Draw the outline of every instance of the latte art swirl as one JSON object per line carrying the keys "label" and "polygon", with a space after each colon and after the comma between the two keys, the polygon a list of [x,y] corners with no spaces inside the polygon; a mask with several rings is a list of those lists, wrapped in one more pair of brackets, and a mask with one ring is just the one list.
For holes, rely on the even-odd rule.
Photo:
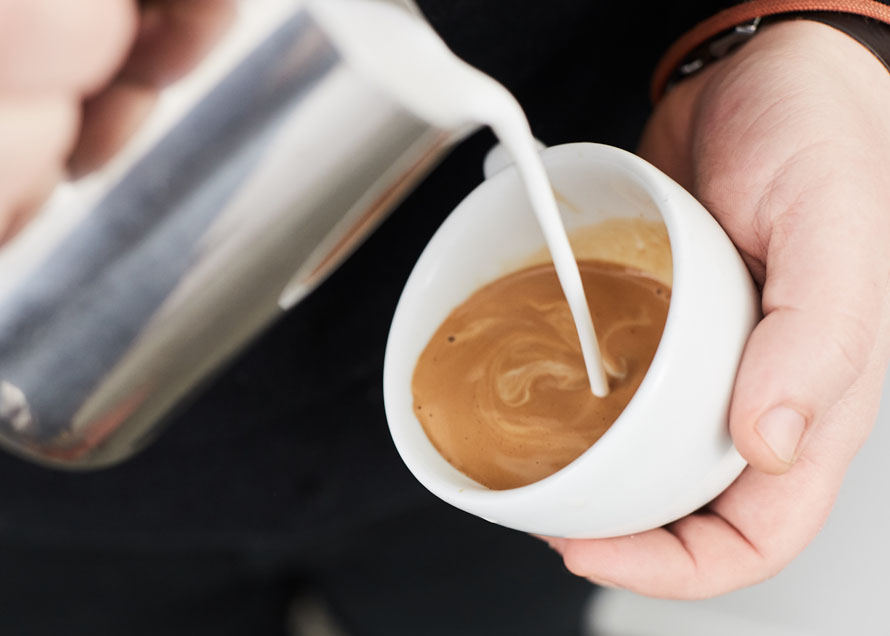
{"label": "latte art swirl", "polygon": [[568,464],[597,440],[619,415],[642,380],[657,347],[666,316],[670,290],[642,273],[605,262],[581,261],[580,268],[610,378],[611,395],[602,399],[592,395],[572,318],[552,266],[538,266],[507,276],[480,290],[449,316],[428,344],[416,367],[413,384],[416,412],[433,444],[454,466],[477,481],[494,489],[513,488],[539,480]]}

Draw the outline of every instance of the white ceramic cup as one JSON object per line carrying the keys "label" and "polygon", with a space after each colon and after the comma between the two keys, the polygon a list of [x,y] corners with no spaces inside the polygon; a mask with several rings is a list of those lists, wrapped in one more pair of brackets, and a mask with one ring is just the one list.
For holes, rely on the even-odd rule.
{"label": "white ceramic cup", "polygon": [[736,478],[746,464],[732,444],[728,428],[729,402],[742,349],[759,316],[759,298],[749,274],[734,246],[710,214],[674,181],[637,156],[607,145],[576,143],[545,149],[541,155],[552,183],[564,204],[563,218],[569,234],[612,218],[662,220],[667,230],[673,267],[672,297],[662,339],[646,376],[627,407],[602,438],[572,463],[552,475],[524,487],[498,491],[484,487],[455,469],[432,446],[414,412],[411,384],[415,364],[428,341],[450,312],[480,287],[526,265],[545,245],[515,169],[510,166],[483,182],[449,216],[426,247],[405,286],[393,320],[386,351],[384,374],[385,407],[392,437],[407,467],[426,488],[448,503],[493,522],[519,530],[552,536],[594,538],[624,535],[658,527],[698,509],[719,494]]}

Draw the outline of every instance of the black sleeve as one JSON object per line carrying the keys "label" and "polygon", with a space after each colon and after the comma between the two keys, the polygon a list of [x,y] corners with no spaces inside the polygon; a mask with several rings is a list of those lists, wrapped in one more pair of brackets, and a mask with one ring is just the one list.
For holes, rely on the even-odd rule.
{"label": "black sleeve", "polygon": [[453,0],[416,0],[422,12],[453,50],[461,57],[515,90],[561,57],[571,53],[579,53],[588,57],[593,67],[638,60],[651,70],[667,47],[693,25],[731,4],[723,0],[697,0],[682,2],[637,3],[609,0]]}

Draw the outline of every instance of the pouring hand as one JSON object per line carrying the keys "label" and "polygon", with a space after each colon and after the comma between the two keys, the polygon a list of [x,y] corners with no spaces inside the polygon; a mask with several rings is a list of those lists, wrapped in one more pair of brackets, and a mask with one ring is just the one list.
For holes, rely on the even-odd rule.
{"label": "pouring hand", "polygon": [[132,0],[13,0],[0,6],[0,245],[22,228],[59,180],[69,175],[79,176],[101,165],[123,144],[155,103],[159,89],[191,68],[228,23],[233,13],[232,0],[148,0],[138,5]]}
{"label": "pouring hand", "polygon": [[603,540],[551,540],[571,572],[651,596],[682,598],[709,597],[758,582],[778,573],[814,538],[828,515],[848,465],[873,426],[890,349],[888,290],[890,279],[890,180],[886,169],[890,162],[890,76],[869,51],[839,31],[815,22],[797,21],[772,25],[731,56],[677,86],[659,105],[645,132],[640,153],[696,195],[730,234],[763,291],[763,319],[748,340],[735,384],[729,423],[735,445],[750,465],[727,491],[701,510],[663,528],[633,536]]}

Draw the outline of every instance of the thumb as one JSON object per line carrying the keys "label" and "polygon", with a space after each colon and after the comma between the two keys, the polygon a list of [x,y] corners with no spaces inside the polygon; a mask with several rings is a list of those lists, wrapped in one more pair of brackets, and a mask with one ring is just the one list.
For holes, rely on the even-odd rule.
{"label": "thumb", "polygon": [[[818,426],[821,417],[865,370],[876,339],[887,285],[887,260],[874,227],[869,228],[861,216],[856,220],[834,213],[821,214],[791,210],[773,224],[767,253],[763,303],[764,317],[749,338],[738,371],[730,412],[730,429],[737,449],[754,468],[777,475],[788,470],[802,451],[814,426]],[[861,207],[850,214],[863,214]]]}

